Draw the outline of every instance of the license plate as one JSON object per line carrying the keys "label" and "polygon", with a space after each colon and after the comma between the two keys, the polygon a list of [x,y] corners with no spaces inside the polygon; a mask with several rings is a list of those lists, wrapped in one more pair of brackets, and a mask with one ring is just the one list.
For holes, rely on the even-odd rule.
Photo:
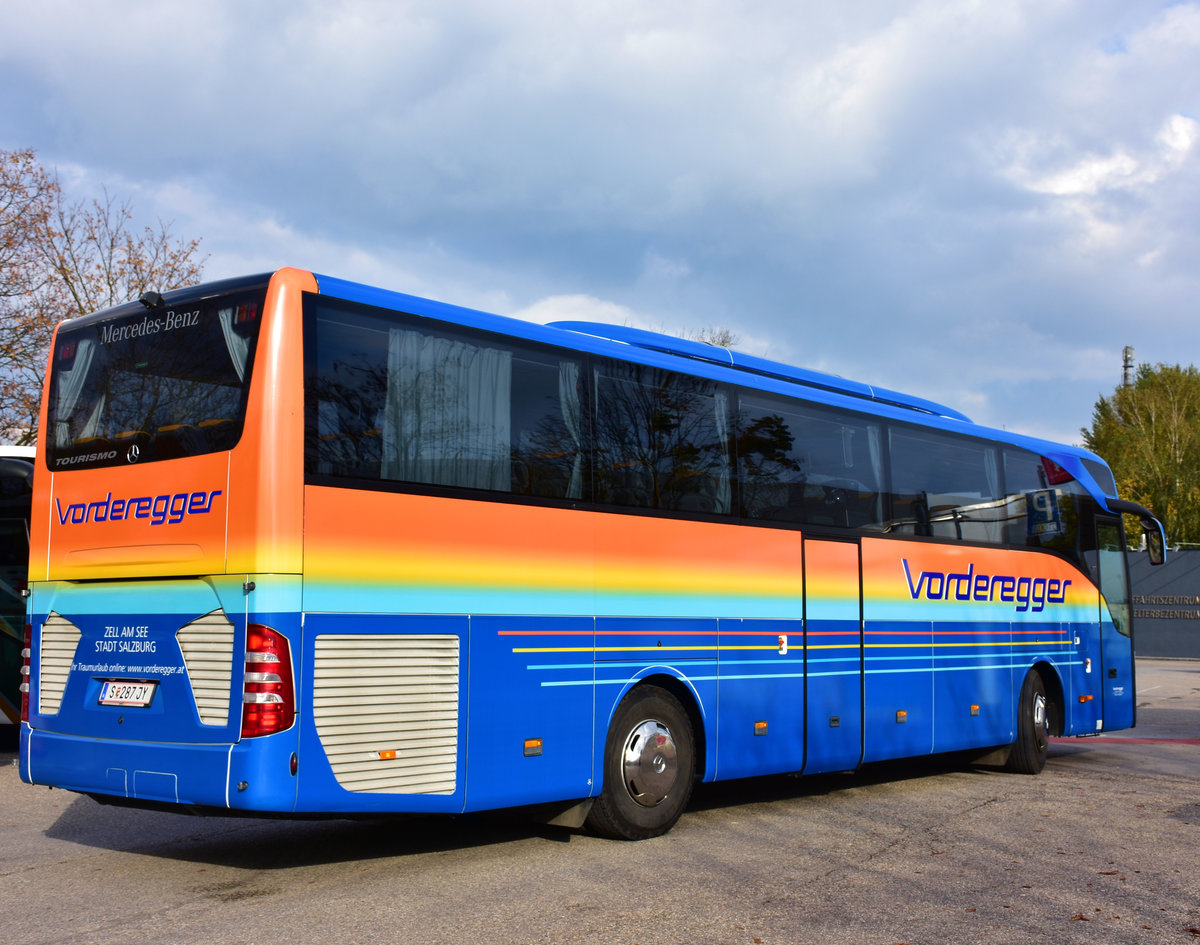
{"label": "license plate", "polygon": [[158,682],[136,682],[109,680],[102,683],[99,701],[102,705],[143,706],[149,706],[157,687]]}

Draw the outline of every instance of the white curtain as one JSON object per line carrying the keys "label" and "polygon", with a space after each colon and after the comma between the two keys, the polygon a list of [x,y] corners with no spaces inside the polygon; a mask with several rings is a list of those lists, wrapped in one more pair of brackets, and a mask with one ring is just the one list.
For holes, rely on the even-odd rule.
{"label": "white curtain", "polygon": [[249,340],[238,335],[233,328],[233,317],[235,309],[231,307],[219,310],[218,315],[225,343],[232,362],[240,381],[244,381],[246,364],[248,356]]}
{"label": "white curtain", "polygon": [[984,466],[989,492],[985,498],[991,499],[1003,497],[1000,490],[999,454],[995,449],[987,448],[984,454]]}
{"label": "white curtain", "polygon": [[722,459],[717,481],[717,488],[714,503],[714,512],[727,515],[731,509],[731,478],[730,473],[732,461],[728,416],[728,396],[724,391],[718,391],[714,398],[716,430],[721,450]]}
{"label": "white curtain", "polygon": [[389,331],[387,392],[384,409],[382,475],[386,479],[507,491],[511,491],[511,353],[399,328]]}
{"label": "white curtain", "polygon": [[580,368],[578,363],[571,361],[561,361],[559,367],[559,400],[564,425],[574,445],[574,458],[566,494],[568,498],[582,498],[583,462],[582,421],[579,388]]}
{"label": "white curtain", "polygon": [[[79,339],[72,367],[68,370],[56,369],[57,389],[57,400],[55,440],[57,448],[68,448],[72,444],[71,421],[96,353],[96,343],[90,339]],[[84,427],[78,432],[77,436],[94,436],[103,397],[101,397]]]}
{"label": "white curtain", "polygon": [[874,424],[868,424],[866,428],[871,467],[872,481],[868,485],[871,490],[875,492],[875,523],[883,523],[883,498],[882,491],[884,480],[884,469],[882,435],[881,428]]}

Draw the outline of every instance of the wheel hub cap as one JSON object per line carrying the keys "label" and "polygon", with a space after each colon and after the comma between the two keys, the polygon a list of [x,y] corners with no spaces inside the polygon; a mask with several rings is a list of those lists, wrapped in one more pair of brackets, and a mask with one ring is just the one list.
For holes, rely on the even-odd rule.
{"label": "wheel hub cap", "polygon": [[1047,705],[1045,697],[1039,694],[1034,700],[1033,713],[1033,718],[1035,726],[1039,729],[1045,729],[1047,722],[1047,716],[1046,709]]}
{"label": "wheel hub cap", "polygon": [[627,740],[622,757],[622,770],[625,787],[631,798],[642,806],[653,807],[665,800],[676,782],[678,771],[675,742],[670,732],[662,723],[655,720],[646,720],[634,727]]}

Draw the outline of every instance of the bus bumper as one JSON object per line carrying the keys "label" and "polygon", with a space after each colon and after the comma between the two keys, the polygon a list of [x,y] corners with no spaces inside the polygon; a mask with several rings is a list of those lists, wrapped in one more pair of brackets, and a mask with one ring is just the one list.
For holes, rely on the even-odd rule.
{"label": "bus bumper", "polygon": [[296,802],[296,779],[290,768],[295,745],[295,733],[284,732],[247,743],[200,745],[179,745],[84,738],[24,728],[21,741],[20,776],[27,784],[43,784],[91,795],[104,795],[136,802],[271,813],[293,813]]}

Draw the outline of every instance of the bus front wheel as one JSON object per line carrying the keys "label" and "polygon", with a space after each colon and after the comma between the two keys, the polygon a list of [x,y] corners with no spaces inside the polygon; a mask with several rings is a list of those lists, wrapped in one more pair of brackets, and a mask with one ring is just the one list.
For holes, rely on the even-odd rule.
{"label": "bus front wheel", "polygon": [[1017,737],[1011,748],[1007,766],[1010,771],[1027,774],[1038,774],[1043,768],[1047,759],[1049,731],[1049,711],[1044,683],[1040,674],[1035,670],[1031,670],[1024,679],[1018,704]]}
{"label": "bus front wheel", "polygon": [[588,816],[587,825],[594,833],[615,839],[638,840],[660,835],[668,831],[680,817],[690,796],[695,772],[695,752],[693,731],[686,711],[671,693],[657,686],[645,685],[632,690],[619,705],[608,732],[603,763],[603,787]]}

